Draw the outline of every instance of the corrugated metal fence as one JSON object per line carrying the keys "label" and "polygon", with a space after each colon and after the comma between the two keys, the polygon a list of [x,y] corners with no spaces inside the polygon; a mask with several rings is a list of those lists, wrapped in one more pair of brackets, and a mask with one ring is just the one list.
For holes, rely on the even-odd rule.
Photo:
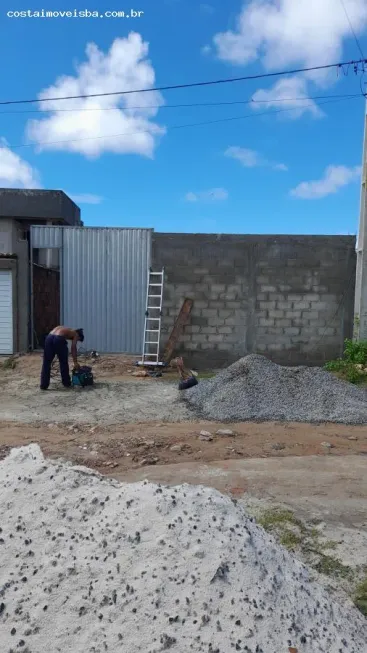
{"label": "corrugated metal fence", "polygon": [[152,230],[144,229],[90,228],[33,226],[31,230],[31,248],[60,248],[61,308],[62,323],[76,328],[80,327],[85,329],[85,348],[105,353],[110,352],[140,353],[143,335],[147,276],[150,263]]}

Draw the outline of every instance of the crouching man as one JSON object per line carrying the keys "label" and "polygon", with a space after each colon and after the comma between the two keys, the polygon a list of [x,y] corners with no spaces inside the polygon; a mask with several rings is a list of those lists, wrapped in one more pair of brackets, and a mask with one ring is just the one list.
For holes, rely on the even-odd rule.
{"label": "crouching man", "polygon": [[75,369],[78,368],[77,353],[77,342],[84,342],[84,336],[83,329],[73,329],[63,326],[56,326],[45,339],[43,361],[40,386],[40,390],[47,390],[50,383],[52,361],[57,355],[59,362],[62,384],[66,387],[71,387],[71,382],[68,359],[69,354],[67,340],[71,341],[71,353]]}

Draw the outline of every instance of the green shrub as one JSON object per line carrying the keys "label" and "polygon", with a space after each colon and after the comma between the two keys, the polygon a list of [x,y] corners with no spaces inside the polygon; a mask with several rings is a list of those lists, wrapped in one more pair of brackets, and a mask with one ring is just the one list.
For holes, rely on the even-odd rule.
{"label": "green shrub", "polygon": [[339,373],[344,378],[348,381],[354,384],[360,383],[367,379],[367,369],[362,369],[367,367],[367,340],[361,341],[346,339],[344,348],[343,357],[326,363],[324,367],[327,371]]}
{"label": "green shrub", "polygon": [[344,359],[351,363],[363,365],[367,365],[367,340],[360,341],[356,341],[349,339],[345,339]]}

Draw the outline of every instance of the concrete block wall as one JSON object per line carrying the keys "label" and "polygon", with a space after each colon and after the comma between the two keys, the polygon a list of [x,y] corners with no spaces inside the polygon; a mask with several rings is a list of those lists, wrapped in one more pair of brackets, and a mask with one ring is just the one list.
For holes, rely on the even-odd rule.
{"label": "concrete block wall", "polygon": [[316,365],[341,354],[344,339],[351,336],[353,327],[354,282],[355,274],[355,237],[289,236],[248,236],[153,233],[152,262],[155,270],[165,266],[165,290],[163,308],[162,341],[163,346],[186,296],[192,298],[194,303],[191,319],[181,339],[178,352],[184,355],[191,364],[202,368],[225,366],[249,353],[262,353],[278,363],[292,365],[305,364]]}

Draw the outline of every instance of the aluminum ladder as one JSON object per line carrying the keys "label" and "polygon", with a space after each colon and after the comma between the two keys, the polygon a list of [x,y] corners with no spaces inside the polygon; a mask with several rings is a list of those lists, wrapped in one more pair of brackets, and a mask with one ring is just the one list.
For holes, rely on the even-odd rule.
{"label": "aluminum ladder", "polygon": [[153,366],[155,367],[163,365],[159,360],[162,310],[164,279],[164,268],[159,272],[153,272],[151,268],[148,274],[147,285],[146,308],[144,329],[142,357],[138,365],[145,366]]}

